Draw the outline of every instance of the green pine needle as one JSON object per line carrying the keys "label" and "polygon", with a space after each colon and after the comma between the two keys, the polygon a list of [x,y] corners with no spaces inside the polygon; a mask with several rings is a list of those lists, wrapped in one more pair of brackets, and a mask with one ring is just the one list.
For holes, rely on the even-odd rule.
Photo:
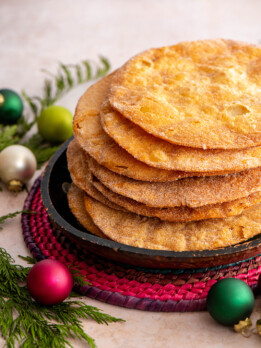
{"label": "green pine needle", "polygon": [[110,68],[110,65],[108,61],[105,57],[100,57],[101,63],[102,63],[102,67],[99,67],[96,72],[96,78],[102,77],[102,76],[106,75]]}
{"label": "green pine needle", "polygon": [[[105,76],[108,72],[110,68],[110,64],[106,57],[99,57],[100,60],[99,63],[93,63],[87,60],[84,61],[79,64],[70,64],[66,65],[61,63],[59,64],[58,71],[56,75],[54,75],[49,72],[44,70],[47,74],[51,76],[51,79],[45,80],[44,91],[44,95],[42,99],[38,100],[34,97],[28,99],[29,103],[33,104],[31,108],[39,107],[40,105],[41,109],[38,113],[44,108],[55,103],[56,101],[67,93],[73,88],[83,83]],[[37,105],[36,101],[38,102],[38,106]]]}
{"label": "green pine needle", "polygon": [[25,210],[23,211],[18,211],[11,213],[8,214],[0,217],[0,225],[6,221],[8,219],[13,218],[18,215],[24,213],[35,213],[33,212],[32,212]]}
{"label": "green pine needle", "polygon": [[39,168],[57,151],[59,147],[59,145],[53,145],[46,141],[38,134],[35,134],[31,136],[31,137],[28,141],[24,142],[21,144],[29,148],[34,154],[36,158],[38,168]]}
{"label": "green pine needle", "polygon": [[73,269],[69,267],[71,266],[68,266],[68,267],[70,270],[72,274],[74,282],[77,283],[82,286],[91,285],[91,283],[87,282],[82,275],[78,273],[79,272]]}
{"label": "green pine needle", "polygon": [[[51,347],[56,348],[73,347],[68,341],[70,338],[83,340],[88,343],[91,348],[96,348],[95,340],[85,333],[82,326],[81,320],[86,319],[91,319],[100,324],[107,324],[124,320],[115,318],[102,312],[96,307],[89,306],[80,301],[74,300],[69,300],[53,306],[44,306],[34,301],[31,297],[25,285],[26,280],[31,267],[24,267],[20,265],[16,265],[11,255],[7,253],[5,249],[0,248],[0,330],[8,348],[15,348],[18,343],[20,347],[28,348],[35,347],[42,348]],[[21,257],[30,263],[34,262],[34,259],[27,257]]]}
{"label": "green pine needle", "polygon": [[[72,274],[74,282],[79,284],[80,285],[84,286],[88,285],[92,285],[90,283],[85,280],[83,276],[79,273],[79,271],[74,269],[72,264],[67,265],[67,266],[70,270]],[[29,256],[23,257],[25,256],[18,255],[18,256],[29,264],[34,264],[38,262],[33,258]],[[78,297],[78,294],[74,294],[73,292],[73,296],[76,297]]]}
{"label": "green pine needle", "polygon": [[[106,75],[110,68],[110,62],[105,58],[100,56],[98,63],[94,63],[86,60],[78,64],[71,64],[67,65],[60,63],[56,75],[48,73],[51,78],[45,79],[43,89],[43,96],[30,96],[24,91],[22,91],[22,96],[28,104],[32,113],[33,118],[30,122],[24,114],[15,125],[0,125],[0,151],[9,146],[15,144],[21,144],[30,148],[35,155],[37,160],[38,168],[52,156],[57,150],[60,144],[51,144],[46,141],[38,134],[29,136],[28,133],[36,122],[42,110],[56,102],[73,88],[81,84],[101,77]],[[24,140],[26,135],[26,141]]]}
{"label": "green pine needle", "polygon": [[27,263],[32,265],[37,263],[37,260],[29,256],[25,256],[27,257],[20,255],[17,256],[22,259],[27,262]]}
{"label": "green pine needle", "polygon": [[1,124],[0,129],[0,151],[2,151],[5,147],[16,144],[18,143],[20,139],[17,133],[18,133],[18,125],[10,125],[3,127]]}

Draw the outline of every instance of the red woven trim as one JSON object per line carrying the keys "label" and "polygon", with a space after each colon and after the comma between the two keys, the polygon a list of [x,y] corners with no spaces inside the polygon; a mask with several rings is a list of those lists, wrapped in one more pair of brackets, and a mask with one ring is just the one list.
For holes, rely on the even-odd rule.
{"label": "red woven trim", "polygon": [[[257,257],[247,262],[244,262],[236,266],[232,266],[215,271],[208,271],[205,273],[188,273],[176,274],[170,273],[166,274],[160,273],[155,274],[126,267],[97,257],[93,255],[84,255],[59,232],[54,229],[45,210],[41,200],[39,184],[30,202],[30,209],[38,212],[38,214],[24,215],[28,225],[24,230],[25,241],[30,249],[39,248],[41,252],[45,257],[59,260],[65,264],[77,270],[92,286],[81,288],[83,287],[77,287],[80,292],[92,297],[111,303],[115,303],[126,307],[150,310],[178,310],[196,310],[203,309],[205,305],[205,300],[210,287],[219,279],[230,277],[234,277],[245,281],[248,285],[252,286],[256,285],[261,269],[261,257]],[[135,307],[131,307],[131,298],[136,300]],[[164,308],[164,303],[169,304]],[[139,299],[143,299],[139,304]]]}

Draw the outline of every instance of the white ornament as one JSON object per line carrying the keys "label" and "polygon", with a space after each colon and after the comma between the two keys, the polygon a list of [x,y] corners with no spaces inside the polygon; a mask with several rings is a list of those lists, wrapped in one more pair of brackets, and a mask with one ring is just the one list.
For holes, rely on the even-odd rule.
{"label": "white ornament", "polygon": [[37,165],[36,159],[33,153],[29,149],[24,146],[20,145],[11,145],[3,150],[0,154],[0,179],[7,185],[9,190],[16,191],[20,191],[23,187],[23,185],[29,181],[32,177],[36,171]]}

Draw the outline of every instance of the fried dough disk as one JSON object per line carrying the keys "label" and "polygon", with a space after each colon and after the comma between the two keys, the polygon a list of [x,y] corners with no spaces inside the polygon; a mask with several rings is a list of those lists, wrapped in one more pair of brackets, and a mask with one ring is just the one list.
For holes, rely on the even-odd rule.
{"label": "fried dough disk", "polygon": [[112,107],[124,116],[141,127],[147,132],[174,144],[205,149],[238,149],[261,145],[261,47],[235,41],[218,39],[220,40],[206,40],[190,42],[182,42],[174,46],[157,48],[148,50],[130,59],[114,76],[109,94],[109,100]]}
{"label": "fried dough disk", "polygon": [[184,207],[160,208],[149,207],[144,204],[118,194],[110,190],[95,178],[90,171],[88,165],[88,161],[86,161],[84,152],[74,139],[69,145],[67,151],[67,158],[68,166],[73,182],[80,188],[93,198],[106,205],[117,210],[130,211],[141,215],[160,218],[161,220],[172,221],[189,221],[206,219],[211,218],[219,218],[238,215],[246,208],[261,201],[261,192],[254,193],[246,197],[229,202],[222,203],[220,204],[208,205],[197,208]]}
{"label": "fried dough disk", "polygon": [[115,209],[125,210],[124,208],[117,205],[112,202],[103,195],[90,183],[92,174],[88,170],[86,165],[86,161],[84,156],[84,152],[81,148],[77,143],[76,140],[72,140],[67,149],[67,163],[71,178],[74,184],[87,193],[92,197],[97,200],[104,204],[109,206]]}
{"label": "fried dough disk", "polygon": [[96,225],[112,240],[125,244],[141,248],[178,251],[209,250],[220,248],[236,244],[245,241],[261,232],[261,204],[257,204],[246,210],[239,216],[220,219],[211,219],[193,222],[182,223],[162,221],[156,218],[147,218],[131,213],[124,212],[110,208],[95,200],[87,195],[85,195],[85,206],[88,213],[91,217]]}
{"label": "fried dough disk", "polygon": [[[73,129],[75,138],[81,147],[93,157],[96,161],[112,171],[129,177],[138,180],[160,182],[173,181],[181,178],[193,176],[216,175],[221,175],[230,172],[225,168],[226,163],[216,172],[207,172],[201,162],[205,158],[208,163],[208,157],[203,157],[208,151],[200,150],[194,150],[189,154],[190,148],[186,149],[188,159],[198,155],[199,162],[197,166],[198,172],[193,172],[189,160],[185,162],[189,164],[184,168],[188,171],[165,170],[150,166],[136,159],[121,147],[110,137],[106,134],[101,125],[100,116],[101,106],[105,98],[113,75],[109,75],[90,87],[80,99],[77,106],[73,122]],[[253,165],[249,160],[252,157],[248,155],[247,158],[241,157],[242,162],[245,162],[244,166],[247,167]],[[256,161],[259,155],[254,155]],[[211,167],[215,168],[215,162]],[[215,153],[212,158],[214,161]],[[233,168],[233,172],[237,171]]]}
{"label": "fried dough disk", "polygon": [[199,177],[194,177],[181,179],[171,182],[164,183],[146,182],[131,179],[122,175],[119,175],[98,164],[95,160],[86,154],[86,158],[90,170],[93,174],[104,185],[112,191],[121,195],[127,197],[151,207],[160,207],[158,208],[171,207],[186,206],[194,208],[207,205],[232,201],[241,198],[246,197],[253,193],[257,192],[261,190],[261,167],[244,171],[236,174],[229,174],[225,176]]}
{"label": "fried dough disk", "polygon": [[[157,217],[162,220],[167,221],[179,222],[192,221],[196,221],[213,218],[222,218],[241,214],[245,209],[253,205],[261,202],[261,192],[254,193],[246,197],[232,201],[211,205],[207,205],[196,208],[192,208],[185,206],[181,207],[163,208],[159,208],[149,207],[144,204],[118,194],[110,190],[96,179],[94,178],[92,182],[95,188],[101,192],[106,198],[120,206],[125,208],[125,210],[141,215],[149,217]],[[92,195],[89,195],[93,198],[97,198]],[[103,203],[100,199],[96,199],[100,202]]]}
{"label": "fried dough disk", "polygon": [[105,235],[103,233],[93,222],[90,216],[87,212],[84,205],[84,191],[80,190],[76,185],[72,184],[69,189],[67,196],[70,209],[73,214],[82,226],[84,227],[93,234],[98,236],[99,237],[107,239],[109,238]]}
{"label": "fried dough disk", "polygon": [[261,166],[261,146],[240,150],[204,150],[174,145],[166,141],[151,135],[135,124],[115,111],[105,102],[102,109],[101,116],[101,121],[104,129],[110,137],[111,137],[123,148],[135,158],[151,166],[154,166],[162,169],[173,170],[201,172],[220,172],[224,171],[231,172],[235,172],[257,167]]}

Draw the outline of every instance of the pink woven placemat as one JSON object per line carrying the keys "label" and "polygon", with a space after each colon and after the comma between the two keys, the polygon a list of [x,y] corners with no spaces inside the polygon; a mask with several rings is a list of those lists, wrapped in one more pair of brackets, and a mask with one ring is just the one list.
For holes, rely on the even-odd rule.
{"label": "pink woven placemat", "polygon": [[177,312],[205,310],[207,294],[210,288],[217,280],[228,277],[234,277],[244,281],[255,290],[261,269],[261,255],[249,260],[223,267],[183,270],[159,270],[143,269],[116,263],[91,254],[84,253],[51,224],[50,220],[41,200],[40,185],[40,177],[35,182],[29,193],[24,205],[24,210],[36,211],[38,214],[22,214],[22,226],[25,243],[33,255],[38,261],[47,258],[56,259],[77,270],[91,285],[81,286],[77,283],[74,289],[81,294],[107,303],[124,307],[152,311]]}

